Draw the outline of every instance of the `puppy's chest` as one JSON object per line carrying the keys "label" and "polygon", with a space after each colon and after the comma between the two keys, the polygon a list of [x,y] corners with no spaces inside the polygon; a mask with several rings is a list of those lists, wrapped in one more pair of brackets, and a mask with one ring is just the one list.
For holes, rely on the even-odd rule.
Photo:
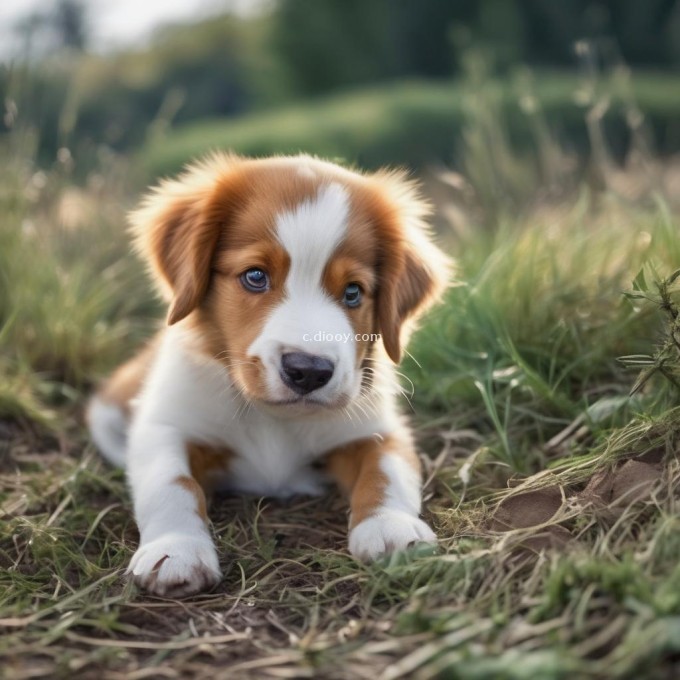
{"label": "puppy's chest", "polygon": [[226,490],[278,497],[286,497],[297,494],[318,495],[324,491],[327,481],[321,465],[313,465],[320,462],[326,450],[324,441],[317,441],[307,433],[260,423],[251,423],[249,427],[244,427],[241,432],[231,432],[224,442],[233,453],[219,488]]}

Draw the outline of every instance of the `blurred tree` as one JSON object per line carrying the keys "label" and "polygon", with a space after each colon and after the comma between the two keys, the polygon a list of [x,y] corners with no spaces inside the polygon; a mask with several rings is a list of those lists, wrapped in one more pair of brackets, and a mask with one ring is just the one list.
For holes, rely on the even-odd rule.
{"label": "blurred tree", "polygon": [[476,0],[404,0],[399,1],[387,0],[385,4],[390,18],[392,40],[397,56],[397,75],[402,76],[419,75],[429,77],[442,77],[451,75],[454,69],[451,29],[454,25],[471,21],[478,11]]}
{"label": "blurred tree", "polygon": [[586,38],[600,47],[599,54],[607,60],[623,58],[629,65],[668,66],[677,63],[680,40],[680,12],[678,0],[474,0],[293,0],[279,0],[275,13],[274,45],[291,72],[298,92],[302,94],[321,93],[349,85],[408,76],[442,77],[451,75],[457,68],[457,54],[471,46],[491,53],[501,70],[519,61],[535,65],[576,66],[574,44]]}
{"label": "blurred tree", "polygon": [[94,140],[103,141],[118,149],[138,144],[150,133],[161,131],[170,124],[181,123],[203,117],[232,117],[287,98],[290,90],[281,64],[272,59],[267,47],[269,28],[269,17],[258,17],[246,20],[232,15],[225,15],[208,19],[192,25],[169,25],[158,30],[148,48],[124,52],[112,57],[91,57],[82,63],[78,73],[77,84],[79,129]]}
{"label": "blurred tree", "polygon": [[19,35],[24,46],[24,56],[28,59],[43,59],[66,50],[77,52],[83,52],[87,46],[87,37],[88,33],[87,16],[84,0],[55,0],[50,5],[31,12],[16,24],[15,30]]}
{"label": "blurred tree", "polygon": [[531,64],[549,64],[574,65],[574,43],[585,38],[603,46],[606,58],[618,53],[630,66],[670,66],[677,62],[676,46],[680,40],[680,12],[678,0],[562,0],[526,0],[517,3],[526,32],[524,47],[524,58]]}
{"label": "blurred tree", "polygon": [[432,77],[449,76],[453,71],[453,57],[449,29],[454,21],[469,20],[475,15],[477,2],[473,0],[370,0],[279,0],[275,14],[274,45],[289,69],[298,92],[302,94],[315,94],[354,84],[417,75]]}
{"label": "blurred tree", "polygon": [[86,11],[83,0],[58,0],[57,4],[54,11],[54,30],[56,31],[61,47],[80,51],[84,51],[87,45]]}

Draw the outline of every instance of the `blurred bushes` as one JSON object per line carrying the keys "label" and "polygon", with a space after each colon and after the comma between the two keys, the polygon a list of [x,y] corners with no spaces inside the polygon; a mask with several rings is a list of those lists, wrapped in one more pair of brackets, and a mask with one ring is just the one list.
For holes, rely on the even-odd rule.
{"label": "blurred bushes", "polygon": [[[388,161],[422,163],[432,159],[449,159],[461,117],[460,90],[449,83],[467,73],[469,53],[482,53],[498,79],[509,78],[519,64],[606,73],[626,65],[672,71],[680,61],[680,1],[674,0],[481,0],[278,0],[264,14],[247,17],[226,15],[191,24],[169,26],[157,32],[149,46],[106,56],[96,53],[78,0],[55,0],[57,10],[25,25],[51,33],[26,36],[27,53],[14,66],[0,65],[0,94],[7,108],[0,130],[18,124],[38,130],[40,160],[52,163],[59,148],[67,145],[82,165],[92,164],[101,146],[121,152],[147,145],[153,173],[173,168],[193,150],[211,146],[228,146],[253,153],[304,149],[325,155],[335,154],[370,165]],[[546,109],[565,135],[575,134],[573,146],[585,149],[583,117],[559,77],[560,96],[551,101],[547,81],[543,93]],[[666,151],[668,120],[678,114],[672,108],[674,83],[656,79],[662,90],[640,99],[656,128],[660,148]],[[521,122],[511,126],[513,136],[526,137],[524,119],[513,111],[512,96],[506,95],[505,107]],[[627,126],[613,116],[608,123],[611,135],[625,139]],[[170,136],[167,150],[160,147],[167,131],[175,126],[179,132]],[[324,101],[317,98],[348,91]],[[406,81],[441,83],[413,85]],[[586,52],[574,46],[592,45]]]}
{"label": "blurred bushes", "polygon": [[141,151],[140,161],[150,175],[173,173],[194,156],[215,149],[231,149],[247,155],[305,152],[331,158],[340,158],[370,167],[385,163],[408,162],[419,166],[436,159],[453,147],[455,126],[461,122],[461,103],[454,86],[417,82],[404,83],[347,93],[229,121],[212,119],[176,128],[167,137],[151,143]]}
{"label": "blurred bushes", "polygon": [[78,147],[80,151],[94,145],[105,145],[116,150],[134,148],[143,142],[147,136],[172,123],[181,123],[208,115],[232,117],[284,99],[288,88],[280,67],[271,57],[263,45],[267,31],[268,17],[245,20],[227,15],[188,26],[171,26],[159,31],[150,47],[107,56],[62,51],[45,60],[0,66],[0,96],[16,105],[19,123],[36,126],[40,134],[40,150],[43,161],[52,161],[59,146]]}
{"label": "blurred bushes", "polygon": [[[526,82],[527,74],[517,79],[445,82],[409,81],[341,94],[231,121],[214,119],[181,126],[142,148],[139,161],[150,176],[173,174],[194,157],[214,149],[231,149],[247,155],[308,152],[373,168],[383,164],[407,164],[418,168],[434,162],[450,163],[467,156],[461,146],[475,145],[474,130],[482,124],[504,126],[503,137],[517,151],[536,158],[546,143],[542,135],[547,127],[561,147],[579,154],[591,150],[587,119],[597,102],[606,103],[597,124],[606,137],[607,150],[622,157],[630,147],[635,130],[631,120],[639,110],[645,111],[644,123],[657,141],[668,151],[680,150],[680,91],[673,76],[657,74],[636,79],[633,87],[627,79],[614,77],[601,83],[590,83],[566,74],[535,75]],[[500,144],[486,151],[491,163],[500,162]],[[476,159],[485,153],[483,149],[474,149]]]}
{"label": "blurred bushes", "polygon": [[177,124],[207,116],[234,117],[284,99],[288,89],[281,69],[266,51],[267,18],[245,20],[226,15],[190,26],[167,27],[157,35],[152,47],[144,51],[123,53],[112,59],[92,58],[85,60],[78,72],[77,88],[80,94],[80,128],[96,131],[98,122],[109,119],[115,124],[103,131],[105,142],[118,147],[128,147],[142,141],[150,126],[172,122]]}

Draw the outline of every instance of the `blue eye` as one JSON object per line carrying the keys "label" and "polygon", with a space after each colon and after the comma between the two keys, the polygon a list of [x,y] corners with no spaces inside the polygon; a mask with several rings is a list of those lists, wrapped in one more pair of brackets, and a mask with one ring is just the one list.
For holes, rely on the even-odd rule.
{"label": "blue eye", "polygon": [[269,289],[269,278],[265,271],[258,268],[252,268],[243,273],[240,278],[242,284],[247,291],[258,293],[263,292]]}
{"label": "blue eye", "polygon": [[343,302],[349,307],[357,307],[361,304],[362,290],[359,284],[353,283],[349,283],[346,288],[344,294]]}

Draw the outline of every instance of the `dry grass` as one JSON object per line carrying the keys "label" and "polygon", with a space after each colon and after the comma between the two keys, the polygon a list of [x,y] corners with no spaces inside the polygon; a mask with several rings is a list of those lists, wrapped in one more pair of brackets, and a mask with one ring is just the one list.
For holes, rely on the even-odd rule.
{"label": "dry grass", "polygon": [[[224,498],[216,505],[213,520],[225,578],[213,592],[181,602],[145,596],[126,583],[122,573],[138,541],[122,477],[104,466],[76,426],[59,440],[5,425],[2,476],[4,537],[0,543],[2,635],[0,651],[5,677],[184,677],[298,677],[365,678],[432,677],[440,670],[466,677],[632,677],[637,672],[671,676],[679,626],[678,567],[680,552],[677,488],[678,413],[672,412],[667,423],[637,425],[628,432],[629,455],[662,447],[667,464],[631,504],[609,505],[572,497],[536,526],[499,531],[488,522],[497,503],[533,488],[532,505],[540,504],[536,488],[583,489],[593,472],[607,469],[623,455],[617,440],[577,466],[569,464],[494,496],[460,480],[452,492],[451,477],[459,466],[460,447],[445,446],[438,458],[426,460],[430,474],[426,492],[432,520],[443,540],[440,555],[402,555],[369,567],[355,563],[345,552],[345,505],[337,495],[284,503],[252,498]],[[556,526],[565,528],[569,542],[535,542]],[[527,503],[510,510],[510,517],[522,521]],[[474,467],[486,468],[478,454]]]}

